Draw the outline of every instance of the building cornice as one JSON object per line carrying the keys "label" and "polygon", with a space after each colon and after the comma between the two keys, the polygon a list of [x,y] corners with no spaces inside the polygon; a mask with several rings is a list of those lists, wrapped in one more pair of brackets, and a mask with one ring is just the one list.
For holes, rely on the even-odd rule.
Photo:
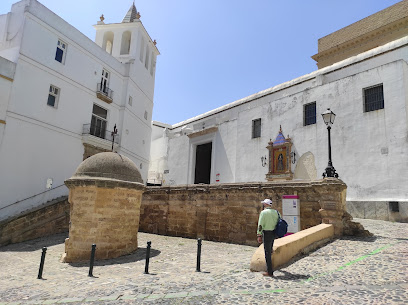
{"label": "building cornice", "polygon": [[[396,31],[401,31],[401,36],[408,35],[408,16],[399,20],[381,27],[340,44],[311,56],[311,58],[318,62],[322,59],[330,58],[335,55],[350,49],[359,47],[377,39],[391,34]],[[387,41],[383,44],[390,42],[391,41]]]}

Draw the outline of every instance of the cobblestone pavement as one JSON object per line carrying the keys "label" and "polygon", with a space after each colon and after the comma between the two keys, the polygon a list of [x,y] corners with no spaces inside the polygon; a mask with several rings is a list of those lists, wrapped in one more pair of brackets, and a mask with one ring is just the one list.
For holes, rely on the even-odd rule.
{"label": "cobblestone pavement", "polygon": [[[0,304],[233,304],[267,304],[271,303],[292,304],[408,304],[408,224],[373,220],[356,219],[376,236],[368,238],[344,238],[338,239],[276,271],[274,278],[265,278],[260,273],[249,272],[250,259],[257,248],[246,246],[204,241],[202,245],[201,272],[195,272],[197,240],[139,233],[139,249],[136,253],[116,259],[96,262],[93,271],[94,277],[88,277],[89,263],[79,264],[69,264],[58,262],[63,251],[66,233],[0,248]],[[48,247],[42,280],[37,279],[42,246]],[[149,274],[144,274],[146,247],[146,241],[152,241]]]}

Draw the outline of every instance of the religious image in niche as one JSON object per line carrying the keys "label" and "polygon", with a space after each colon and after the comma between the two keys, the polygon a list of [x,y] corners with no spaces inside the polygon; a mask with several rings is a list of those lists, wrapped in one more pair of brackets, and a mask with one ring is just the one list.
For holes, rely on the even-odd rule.
{"label": "religious image in niche", "polygon": [[274,171],[272,171],[276,174],[284,174],[286,170],[286,165],[287,159],[286,151],[287,150],[280,147],[273,150],[273,167]]}
{"label": "religious image in niche", "polygon": [[284,170],[283,157],[283,155],[281,154],[279,154],[278,159],[277,170],[280,171]]}

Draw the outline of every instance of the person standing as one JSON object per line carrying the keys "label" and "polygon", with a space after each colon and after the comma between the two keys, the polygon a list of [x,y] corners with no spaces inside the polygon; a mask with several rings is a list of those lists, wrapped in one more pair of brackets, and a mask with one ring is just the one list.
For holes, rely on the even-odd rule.
{"label": "person standing", "polygon": [[273,247],[274,241],[276,236],[274,231],[278,222],[279,218],[278,212],[274,209],[272,209],[272,200],[268,199],[264,199],[261,203],[263,204],[264,210],[260,213],[258,223],[257,236],[257,240],[260,245],[263,241],[264,247],[265,257],[267,268],[267,272],[263,273],[264,276],[273,276],[272,257]]}

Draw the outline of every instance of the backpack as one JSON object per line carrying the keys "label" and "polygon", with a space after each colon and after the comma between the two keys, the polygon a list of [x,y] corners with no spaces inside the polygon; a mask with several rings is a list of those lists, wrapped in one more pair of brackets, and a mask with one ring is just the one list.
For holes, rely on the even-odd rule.
{"label": "backpack", "polygon": [[285,220],[281,218],[280,213],[277,211],[279,217],[278,222],[275,228],[275,233],[279,239],[280,238],[283,237],[287,232],[288,225],[286,221]]}

